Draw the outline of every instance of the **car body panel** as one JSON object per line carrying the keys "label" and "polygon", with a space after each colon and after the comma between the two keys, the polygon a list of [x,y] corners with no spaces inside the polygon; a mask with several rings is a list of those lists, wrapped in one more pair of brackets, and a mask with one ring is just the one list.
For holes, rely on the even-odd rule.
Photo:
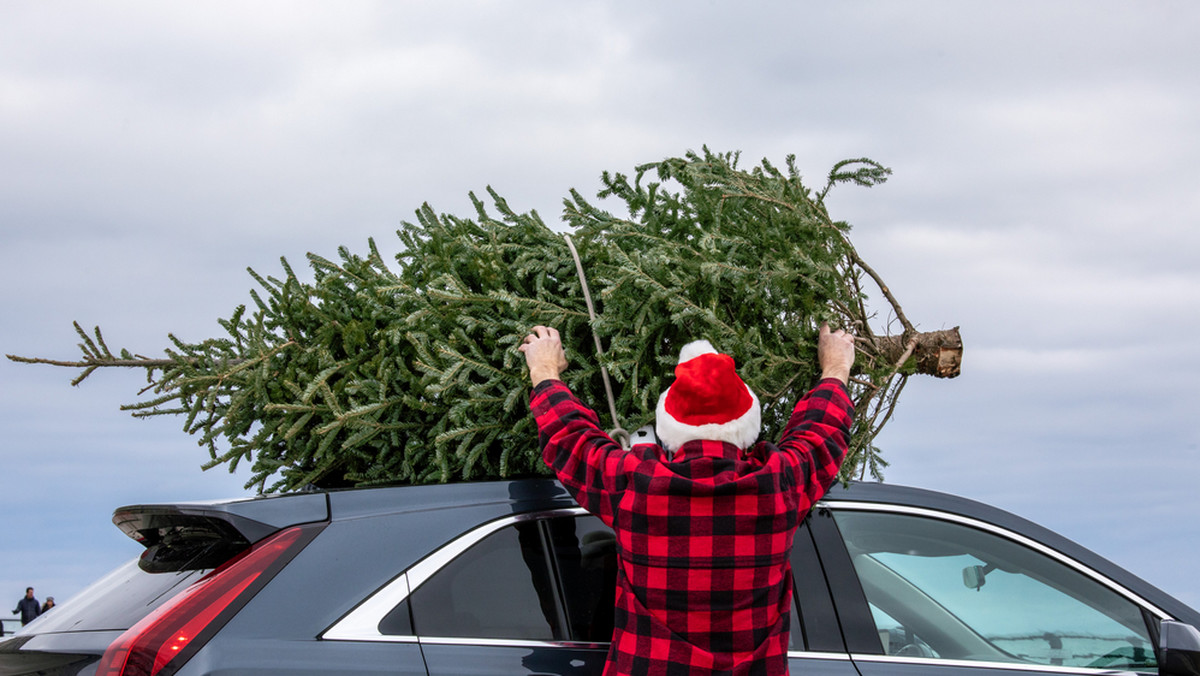
{"label": "car body panel", "polygon": [[334,642],[293,638],[265,638],[258,636],[239,636],[212,643],[185,664],[176,676],[211,676],[253,673],[257,676],[327,676],[335,674],[351,674],[401,676],[425,676],[426,670],[420,646],[416,644],[369,644],[354,642]]}

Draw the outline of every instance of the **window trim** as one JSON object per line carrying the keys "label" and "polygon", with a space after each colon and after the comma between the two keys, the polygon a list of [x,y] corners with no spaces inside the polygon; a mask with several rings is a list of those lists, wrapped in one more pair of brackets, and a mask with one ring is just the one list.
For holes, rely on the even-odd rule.
{"label": "window trim", "polygon": [[[1050,546],[1002,526],[966,515],[918,506],[857,501],[818,502],[818,506],[835,512],[839,510],[899,514],[933,519],[974,528],[1004,538],[1042,554],[1081,574],[1122,597],[1141,610],[1144,618],[1147,614],[1158,620],[1171,619],[1171,615],[1151,602],[1095,569]],[[897,656],[851,651],[850,657],[853,661],[934,666],[983,668],[1050,673],[1100,674],[1105,671],[1085,667],[1027,664],[989,661]],[[844,552],[845,544],[839,533],[838,540]],[[1146,623],[1154,638],[1152,622]],[[1121,672],[1131,674],[1140,672]]]}
{"label": "window trim", "polygon": [[850,659],[856,663],[863,662],[941,667],[949,668],[992,669],[999,672],[1018,671],[1057,674],[1078,674],[1090,676],[1110,676],[1114,674],[1133,676],[1151,676],[1151,672],[1141,672],[1058,665],[1047,665],[955,659],[945,659],[922,657],[910,657],[868,654],[851,654]]}
{"label": "window trim", "polygon": [[793,581],[793,603],[792,624],[797,626],[799,634],[795,643],[803,646],[804,650],[790,649],[789,654],[793,656],[816,654],[839,656],[848,654],[842,623],[821,556],[816,533],[822,528],[814,522],[816,515],[811,512],[798,527],[791,554]]}
{"label": "window trim", "polygon": [[381,634],[379,624],[390,611],[405,600],[420,586],[455,558],[488,536],[506,527],[519,523],[566,516],[587,515],[586,509],[575,507],[547,510],[509,515],[481,524],[444,544],[413,565],[368,597],[319,636],[320,640],[338,640],[386,642],[463,644],[529,646],[562,645],[595,645],[587,643],[510,639],[391,635]]}

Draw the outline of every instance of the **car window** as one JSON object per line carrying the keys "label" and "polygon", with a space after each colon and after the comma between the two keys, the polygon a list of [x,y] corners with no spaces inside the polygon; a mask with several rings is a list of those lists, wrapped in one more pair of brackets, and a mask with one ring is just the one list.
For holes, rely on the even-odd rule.
{"label": "car window", "polygon": [[965,525],[922,516],[851,510],[834,510],[835,521],[844,538],[877,627],[885,655],[1156,672],[1153,644],[1141,609],[1131,601],[1082,572],[1036,550],[999,535]]}
{"label": "car window", "polygon": [[126,630],[177,593],[201,578],[207,571],[201,570],[155,573],[146,572],[139,567],[138,560],[134,559],[120,566],[47,614],[38,618],[31,626],[38,632]]}
{"label": "car window", "polygon": [[553,581],[537,521],[525,521],[503,528],[489,535],[459,555],[412,592],[410,599],[413,628],[417,634],[426,636],[550,640],[561,638],[562,633]]}

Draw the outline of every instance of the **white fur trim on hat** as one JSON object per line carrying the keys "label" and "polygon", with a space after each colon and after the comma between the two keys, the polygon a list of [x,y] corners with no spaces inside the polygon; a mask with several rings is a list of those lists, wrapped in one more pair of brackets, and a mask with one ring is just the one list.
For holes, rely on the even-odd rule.
{"label": "white fur trim on hat", "polygon": [[758,438],[761,430],[761,408],[758,397],[746,386],[753,400],[753,404],[747,412],[740,417],[729,422],[721,424],[714,423],[695,426],[679,422],[666,411],[665,404],[667,392],[661,394],[658,402],[656,414],[656,433],[663,447],[670,452],[674,452],[686,442],[696,440],[708,440],[729,442],[741,449],[749,448]]}
{"label": "white fur trim on hat", "polygon": [[[666,401],[670,388],[661,394],[656,408],[656,433],[664,448],[669,452],[673,452],[688,441],[699,440],[725,441],[743,449],[747,448],[758,439],[761,429],[761,406],[757,397],[749,387],[742,383],[752,400],[750,408],[739,417],[727,422],[692,425],[677,420],[666,410]],[[682,346],[678,363],[684,363],[705,354],[719,354],[708,340],[698,340]]]}

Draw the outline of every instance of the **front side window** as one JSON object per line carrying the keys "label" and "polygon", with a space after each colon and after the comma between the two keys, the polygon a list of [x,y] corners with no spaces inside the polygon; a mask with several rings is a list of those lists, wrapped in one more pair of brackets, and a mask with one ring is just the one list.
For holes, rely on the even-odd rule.
{"label": "front side window", "polygon": [[999,535],[965,525],[922,516],[851,510],[835,510],[835,521],[845,541],[877,627],[885,655],[1156,672],[1155,655],[1143,611],[1130,600],[1087,575],[1043,553]]}

